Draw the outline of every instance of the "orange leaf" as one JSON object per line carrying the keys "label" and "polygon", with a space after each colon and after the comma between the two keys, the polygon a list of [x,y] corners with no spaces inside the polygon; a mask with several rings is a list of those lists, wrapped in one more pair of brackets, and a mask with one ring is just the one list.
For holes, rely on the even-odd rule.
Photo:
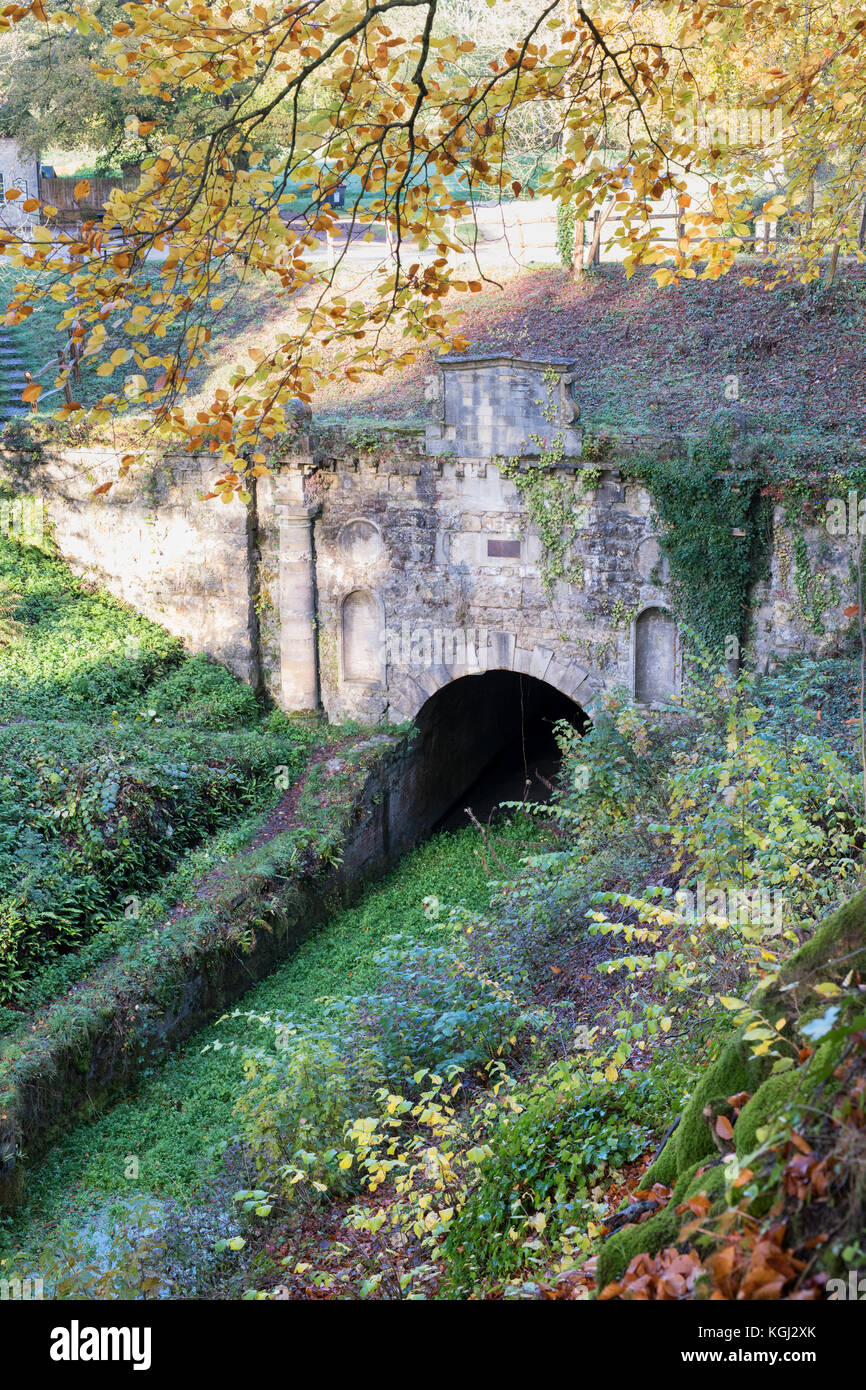
{"label": "orange leaf", "polygon": [[730,1274],[733,1269],[735,1260],[735,1247],[730,1243],[708,1260],[716,1278],[720,1280]]}
{"label": "orange leaf", "polygon": [[698,1193],[687,1201],[684,1205],[697,1217],[703,1217],[709,1211],[711,1203],[705,1193]]}
{"label": "orange leaf", "polygon": [[622,1293],[622,1284],[613,1282],[606,1285],[597,1296],[598,1301],[603,1301],[617,1297]]}
{"label": "orange leaf", "polygon": [[109,481],[94,489],[92,495],[98,495],[106,493],[113,486],[113,481]]}
{"label": "orange leaf", "polygon": [[715,1127],[715,1131],[722,1139],[730,1140],[733,1136],[733,1128],[729,1120],[724,1116],[719,1116],[716,1121]]}
{"label": "orange leaf", "polygon": [[25,402],[30,403],[34,403],[38,400],[43,388],[37,384],[31,384],[26,387],[22,393],[21,399]]}
{"label": "orange leaf", "polygon": [[85,179],[78,182],[75,186],[73,192],[74,199],[78,201],[86,197],[90,191],[90,184],[89,180]]}
{"label": "orange leaf", "polygon": [[859,605],[855,604],[847,606],[843,611],[845,617],[852,617],[857,615],[859,611]]}

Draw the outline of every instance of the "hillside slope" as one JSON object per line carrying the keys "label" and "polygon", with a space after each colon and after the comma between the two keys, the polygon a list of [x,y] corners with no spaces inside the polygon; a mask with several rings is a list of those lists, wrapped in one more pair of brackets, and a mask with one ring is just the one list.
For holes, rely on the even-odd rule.
{"label": "hillside slope", "polygon": [[[755,267],[738,269],[717,282],[694,282],[659,290],[647,274],[637,274],[628,282],[619,266],[603,266],[577,282],[560,269],[542,267],[467,299],[462,328],[474,353],[499,353],[521,357],[570,358],[576,363],[582,424],[589,430],[661,431],[699,435],[730,405],[735,392],[749,427],[790,442],[796,455],[798,440],[816,461],[846,458],[866,435],[866,275],[851,272],[825,295],[798,286],[768,290],[743,285],[743,277]],[[358,414],[403,419],[423,416],[423,377],[433,367],[433,354],[424,354],[410,372],[386,374],[377,385],[344,383],[322,392],[314,407],[347,419]]]}

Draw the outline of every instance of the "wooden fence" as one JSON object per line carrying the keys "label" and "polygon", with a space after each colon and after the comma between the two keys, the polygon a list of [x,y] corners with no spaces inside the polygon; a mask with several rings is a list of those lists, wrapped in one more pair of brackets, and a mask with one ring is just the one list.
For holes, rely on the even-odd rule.
{"label": "wooden fence", "polygon": [[76,222],[101,218],[113,190],[118,189],[127,192],[134,191],[138,184],[140,175],[136,173],[117,177],[93,177],[87,180],[90,189],[83,199],[75,200],[75,188],[84,181],[81,176],[45,177],[40,178],[40,196],[44,202],[58,209],[58,220],[62,222]]}
{"label": "wooden fence", "polygon": [[[762,220],[761,225],[756,221],[754,235],[734,238],[733,236],[713,236],[707,239],[713,241],[740,241],[745,248],[752,243],[755,255],[767,256],[776,250],[776,221]],[[584,254],[593,247],[592,265],[600,264],[601,245],[607,235],[612,231],[614,225],[624,219],[614,213],[606,217],[599,236],[598,227],[600,214],[597,209],[591,221],[584,222]],[[662,235],[657,238],[661,243],[669,242],[675,245],[685,235],[685,223],[682,213],[676,212],[653,213],[652,221],[674,221],[675,225],[670,236]]]}

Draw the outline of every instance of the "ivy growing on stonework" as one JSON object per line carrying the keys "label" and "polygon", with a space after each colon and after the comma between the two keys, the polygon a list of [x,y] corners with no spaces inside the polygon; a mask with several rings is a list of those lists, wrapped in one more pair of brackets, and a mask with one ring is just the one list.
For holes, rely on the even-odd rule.
{"label": "ivy growing on stonework", "polygon": [[[498,461],[501,475],[515,485],[525,506],[528,520],[537,530],[542,544],[541,578],[546,594],[551,597],[556,581],[580,582],[577,568],[568,564],[568,554],[577,536],[578,527],[573,494],[567,477],[550,472],[564,456],[563,441],[558,439],[542,453],[537,464],[523,467],[519,458]],[[533,442],[540,442],[533,435]]]}
{"label": "ivy growing on stonework", "polygon": [[675,602],[681,621],[696,632],[711,650],[726,655],[730,636],[742,641],[749,616],[749,590],[765,569],[772,513],[761,493],[764,478],[756,472],[731,469],[729,445],[718,431],[695,445],[688,458],[644,461],[631,471],[648,487],[662,524],[660,544],[670,566]]}
{"label": "ivy growing on stonework", "polygon": [[557,233],[556,242],[559,259],[564,268],[569,271],[573,269],[575,260],[577,221],[574,205],[560,202],[557,205]]}
{"label": "ivy growing on stonework", "polygon": [[[580,529],[571,478],[561,470],[565,457],[565,435],[559,431],[548,443],[539,433],[529,436],[539,455],[536,462],[524,466],[519,457],[496,460],[501,476],[514,484],[525,506],[528,520],[537,530],[542,544],[541,581],[549,599],[558,580],[582,584],[582,567],[577,563],[570,565],[567,559]],[[555,393],[559,390],[559,375],[549,367],[544,373],[546,400],[540,403],[543,417],[554,425],[559,417]],[[600,469],[585,470],[587,491],[597,486]]]}
{"label": "ivy growing on stonework", "polygon": [[798,615],[810,632],[819,635],[825,632],[824,615],[828,609],[837,605],[841,598],[840,585],[835,575],[827,575],[812,569],[807,543],[802,531],[804,523],[819,524],[821,515],[826,510],[826,485],[816,488],[811,480],[800,478],[786,478],[782,484],[772,490],[783,506],[786,526],[791,535],[790,543],[780,538],[777,545],[783,564],[792,575]]}

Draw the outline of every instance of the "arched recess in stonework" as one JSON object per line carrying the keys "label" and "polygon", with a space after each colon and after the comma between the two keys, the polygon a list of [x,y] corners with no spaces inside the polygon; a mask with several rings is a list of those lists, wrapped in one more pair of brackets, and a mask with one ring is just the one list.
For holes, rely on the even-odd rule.
{"label": "arched recess in stonework", "polygon": [[636,702],[652,706],[672,700],[679,695],[681,684],[681,656],[679,636],[675,619],[667,608],[657,605],[649,605],[637,614],[632,626],[632,688]]}
{"label": "arched recess in stonework", "polygon": [[435,692],[456,681],[488,671],[506,671],[525,675],[551,686],[591,716],[591,702],[603,686],[603,680],[597,673],[580,666],[577,662],[555,659],[553,651],[540,645],[520,647],[514,634],[504,632],[490,632],[486,649],[476,665],[415,667],[408,673],[398,673],[387,691],[391,722],[415,719],[421,709]]}
{"label": "arched recess in stonework", "polygon": [[346,594],[341,603],[340,616],[340,663],[342,680],[378,684],[382,679],[382,636],[384,629],[384,615],[382,603],[378,596],[369,589],[357,588]]}

